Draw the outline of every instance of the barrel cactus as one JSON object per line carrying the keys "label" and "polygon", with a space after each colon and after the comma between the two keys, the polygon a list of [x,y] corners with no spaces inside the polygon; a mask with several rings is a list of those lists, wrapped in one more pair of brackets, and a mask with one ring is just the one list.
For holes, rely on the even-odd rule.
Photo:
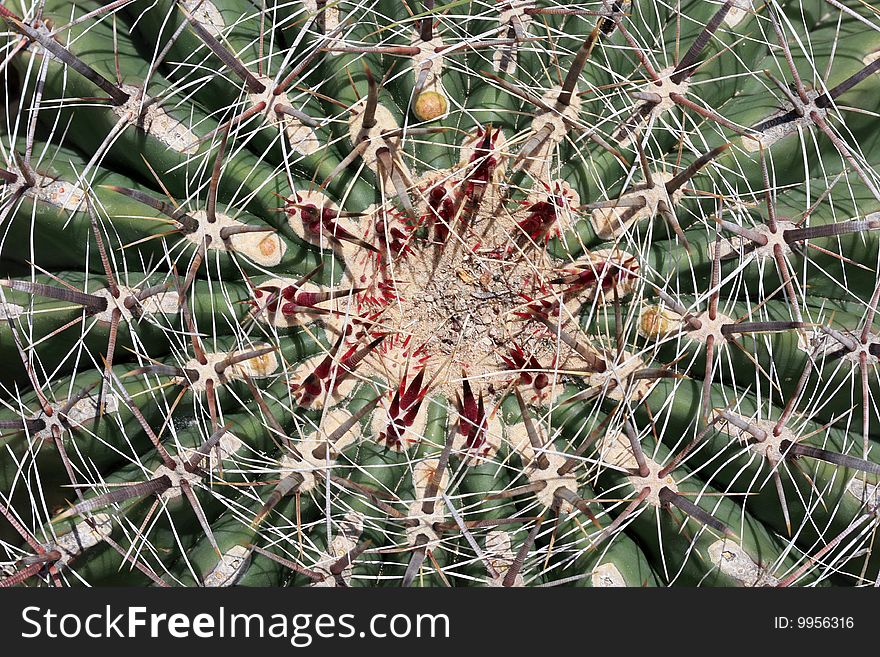
{"label": "barrel cactus", "polygon": [[842,0],[637,0],[450,2],[279,0],[17,0],[0,6],[4,27],[2,78],[6,99],[0,136],[0,574],[1,586],[863,586],[880,581],[877,551],[880,415],[878,410],[880,166],[880,4]]}

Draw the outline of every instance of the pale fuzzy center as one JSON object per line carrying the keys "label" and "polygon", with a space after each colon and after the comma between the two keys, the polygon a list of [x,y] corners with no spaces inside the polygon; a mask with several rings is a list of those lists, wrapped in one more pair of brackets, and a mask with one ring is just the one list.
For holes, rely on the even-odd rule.
{"label": "pale fuzzy center", "polygon": [[614,563],[607,562],[598,565],[591,571],[591,578],[592,586],[596,588],[627,587],[626,581]]}
{"label": "pale fuzzy center", "polygon": [[[317,558],[318,565],[313,569],[325,575],[323,580],[309,584],[314,587],[337,587],[336,579],[330,572],[330,568],[334,563],[348,554],[356,547],[363,528],[363,515],[356,512],[349,512],[345,517],[342,524],[342,531],[334,536],[328,549]],[[354,563],[346,566],[340,576],[346,584],[351,585]]]}
{"label": "pale fuzzy center", "polygon": [[[602,277],[603,286],[588,285],[583,289],[578,289],[577,298],[582,301],[593,301],[598,291],[600,302],[604,303],[613,301],[615,288],[618,296],[621,299],[636,291],[640,266],[637,258],[629,253],[617,248],[609,249],[603,248],[590,251],[584,259],[576,263],[576,267],[569,267],[563,271],[567,273],[584,272],[594,272],[597,278]],[[612,286],[606,286],[605,282],[611,277],[616,281]]]}
{"label": "pale fuzzy center", "polygon": [[[36,185],[25,190],[25,195],[58,208],[73,212],[81,209],[85,196],[85,191],[75,184],[66,181],[53,179],[35,172]],[[18,175],[20,185],[26,185],[24,178],[18,169],[13,168],[9,169]]]}
{"label": "pale fuzzy center", "polygon": [[[337,4],[333,2],[327,2],[320,7],[322,18],[324,34],[328,34],[334,31],[339,25],[339,9]],[[304,0],[304,5],[309,16],[316,15],[319,9],[318,0]]]}
{"label": "pale fuzzy center", "polygon": [[858,477],[855,477],[848,482],[845,490],[853,497],[866,505],[869,510],[880,504],[880,483],[875,484],[871,484]]}
{"label": "pale fuzzy center", "polygon": [[737,27],[752,9],[752,0],[734,0],[732,8],[728,12],[724,20],[729,27]]}
{"label": "pale fuzzy center", "polygon": [[[363,123],[366,100],[362,100],[352,108],[352,116],[349,121],[349,131],[352,143],[356,147],[362,144],[367,143],[361,155],[363,161],[374,173],[379,174],[380,170],[377,152],[383,147],[389,149],[392,160],[406,182],[410,181],[410,175],[405,163],[398,157],[397,150],[401,140],[400,136],[384,136],[398,129],[398,125],[394,116],[381,102],[377,103],[374,116],[375,124],[370,128],[364,128]],[[386,183],[385,196],[394,196],[393,184],[389,179]]]}
{"label": "pale fuzzy center", "polygon": [[736,320],[720,312],[716,313],[715,319],[711,319],[708,312],[690,315],[701,322],[700,329],[695,329],[686,324],[680,314],[669,308],[653,305],[645,308],[642,312],[640,319],[640,334],[653,339],[660,339],[672,335],[680,334],[684,340],[705,346],[709,337],[713,336],[716,349],[725,343],[726,338],[721,330],[723,326],[735,324]]}
{"label": "pale fuzzy center", "polygon": [[[762,147],[767,148],[788,136],[796,133],[813,125],[813,121],[810,116],[811,112],[815,112],[824,119],[828,110],[816,105],[814,100],[822,94],[816,90],[807,90],[808,103],[804,103],[797,94],[792,95],[795,107],[800,109],[801,115],[796,117],[789,121],[768,128],[752,136],[743,136],[741,140],[742,147],[746,152],[753,153],[760,151]],[[766,120],[774,119],[788,113],[792,108],[787,107],[770,115]]]}
{"label": "pale fuzzy center", "polygon": [[[750,230],[766,237],[767,243],[763,245],[757,245],[751,248],[754,244],[751,240],[735,235],[723,239],[720,244],[720,255],[722,259],[739,255],[741,248],[750,247],[746,257],[761,260],[774,259],[774,250],[776,246],[780,247],[783,256],[787,256],[792,250],[784,238],[784,233],[788,230],[799,228],[795,223],[785,220],[777,219],[777,228],[775,234],[766,223],[750,226]],[[709,256],[714,259],[715,253],[715,241],[709,244]]]}
{"label": "pale fuzzy center", "polygon": [[[623,132],[619,133],[620,146],[627,146],[632,143],[634,137],[639,133],[640,129],[655,117],[660,116],[676,106],[676,102],[671,97],[672,93],[686,97],[690,82],[686,79],[680,83],[673,82],[671,77],[675,70],[675,66],[670,66],[657,72],[659,81],[649,80],[639,89],[642,93],[655,95],[659,97],[659,102],[651,104],[651,111],[645,116],[636,115],[636,109],[633,110],[632,120],[637,121],[635,125],[630,124]],[[638,101],[637,107],[642,106],[645,101]]]}
{"label": "pale fuzzy center", "polygon": [[280,114],[275,110],[276,104],[290,107],[294,106],[286,92],[275,94],[275,83],[271,78],[264,76],[256,78],[266,87],[263,93],[248,94],[248,100],[251,106],[255,107],[265,101],[263,113],[269,123],[283,130],[293,151],[305,155],[310,155],[320,150],[320,143],[317,136],[311,127],[304,124],[299,118],[286,114]]}
{"label": "pale fuzzy center", "polygon": [[[226,367],[221,374],[216,371],[215,366],[225,360],[228,356],[243,353],[240,349],[227,353],[206,352],[204,364],[194,357],[184,365],[184,369],[197,373],[195,380],[186,382],[182,379],[177,379],[177,383],[186,383],[195,391],[201,392],[205,390],[207,381],[226,383],[244,378],[245,373],[252,378],[264,378],[269,376],[279,368],[279,362],[275,353],[270,352]],[[269,346],[264,344],[254,344],[252,349],[256,350]]]}
{"label": "pale fuzzy center", "polygon": [[[302,459],[286,455],[282,457],[281,462],[280,474],[282,478],[292,473],[299,473],[303,478],[303,482],[299,487],[299,492],[308,492],[324,484],[325,478],[321,476],[316,476],[316,473],[325,474],[334,466],[336,454],[355,442],[360,436],[359,427],[357,423],[331,446],[328,446],[328,437],[352,416],[346,411],[338,408],[328,412],[321,423],[319,433],[307,437],[303,436],[299,437],[296,443],[296,449],[302,455]],[[323,448],[327,454],[318,457],[313,453],[319,448]]]}
{"label": "pale fuzzy center", "polygon": [[[216,471],[220,469],[221,462],[231,458],[242,448],[244,444],[241,439],[229,432],[225,432],[219,440],[216,446],[211,449],[209,453],[205,456],[208,466],[202,469],[210,471]],[[197,449],[193,448],[185,448],[181,450],[181,455],[184,460],[188,459],[196,453]]]}
{"label": "pale fuzzy center", "polygon": [[119,409],[119,399],[112,393],[108,392],[103,395],[103,408],[99,409],[98,396],[87,396],[75,403],[66,414],[66,422],[62,420],[60,410],[65,406],[66,402],[62,401],[52,405],[53,411],[52,415],[47,415],[42,411],[32,419],[42,419],[45,424],[45,428],[32,434],[35,440],[49,441],[53,440],[53,434],[63,435],[67,427],[76,428],[84,425],[89,421],[94,419],[101,414],[116,414]]}
{"label": "pale fuzzy center", "polygon": [[652,219],[658,214],[660,204],[664,203],[669,210],[673,211],[684,194],[681,189],[676,190],[671,197],[666,190],[665,183],[674,178],[672,174],[665,172],[652,172],[653,187],[632,189],[620,195],[620,200],[624,202],[634,202],[642,204],[638,208],[626,206],[610,208],[599,208],[592,211],[590,217],[591,222],[597,235],[604,240],[610,240],[618,237],[625,233],[634,224]]}
{"label": "pale fuzzy center", "polygon": [[671,77],[675,70],[675,66],[670,66],[658,72],[660,85],[653,81],[648,82],[642,89],[645,92],[659,95],[661,99],[660,103],[656,106],[655,111],[666,112],[676,106],[675,101],[671,98],[671,94],[686,95],[689,84],[687,80],[680,83],[674,82]]}
{"label": "pale fuzzy center", "polygon": [[[346,278],[351,276],[351,263],[354,263],[362,251],[361,247],[346,240],[334,239],[328,234],[321,232],[317,234],[310,230],[306,230],[301,213],[302,207],[293,207],[287,213],[288,224],[299,237],[312,244],[322,249],[331,249],[341,256],[347,266],[345,273]],[[312,191],[298,191],[299,200],[294,196],[289,198],[287,202],[297,204],[297,206],[312,205],[320,212],[324,209],[334,210],[334,216],[339,207],[325,195],[320,192]],[[359,225],[347,217],[335,217],[333,222],[343,229],[357,237],[361,238]]]}
{"label": "pale fuzzy center", "polygon": [[[194,448],[183,450],[180,454],[169,457],[177,465],[173,469],[163,464],[153,472],[153,479],[164,475],[168,477],[172,484],[159,495],[163,500],[168,501],[183,496],[182,482],[187,482],[194,491],[204,478],[199,470],[190,473],[185,466],[196,452]],[[243,445],[242,441],[227,431],[217,444],[221,452],[219,460],[216,455],[217,447],[213,448],[205,457],[208,461],[208,471],[213,471],[218,469],[221,460],[226,460],[235,454]]]}
{"label": "pale fuzzy center", "polygon": [[0,305],[0,320],[18,319],[24,312],[25,308],[19,305],[7,302],[2,302]]}
{"label": "pale fuzzy center", "polygon": [[[132,312],[124,304],[127,298],[135,296],[141,289],[118,285],[119,291],[119,297],[114,297],[108,288],[102,289],[89,293],[94,296],[103,298],[107,300],[107,309],[94,315],[100,322],[111,322],[114,309],[119,309],[121,321],[129,322],[134,319]],[[152,295],[134,305],[145,315],[156,315],[160,316],[175,315],[179,312],[178,296],[176,292],[165,291]]]}
{"label": "pale fuzzy center", "polygon": [[[297,285],[296,279],[275,278],[263,282],[256,288],[262,292],[261,298],[253,300],[257,305],[254,311],[254,315],[258,320],[279,328],[287,328],[301,326],[316,321],[321,321],[326,325],[335,328],[341,319],[354,310],[348,308],[348,295],[342,294],[338,297],[315,305],[318,308],[333,311],[332,315],[323,314],[319,311],[311,311],[305,307],[297,307],[296,314],[284,314],[281,309],[286,303],[294,303],[281,297],[281,291],[288,287]],[[326,290],[320,286],[308,282],[298,285],[298,291],[308,293],[318,293]],[[277,310],[273,312],[268,308],[269,302],[273,297],[277,305]]]}
{"label": "pale fuzzy center", "polygon": [[798,437],[796,433],[787,427],[783,426],[778,435],[774,435],[775,421],[751,418],[729,410],[730,414],[745,422],[765,432],[767,437],[759,443],[752,434],[738,428],[728,422],[719,423],[720,430],[748,445],[749,450],[759,456],[766,459],[771,466],[775,467],[782,459],[781,443],[786,440],[792,443],[798,443]]}
{"label": "pale fuzzy center", "polygon": [[601,392],[609,399],[620,402],[628,391],[632,400],[640,399],[650,391],[652,381],[644,379],[629,383],[628,379],[631,374],[646,367],[645,362],[639,357],[624,351],[617,354],[616,363],[608,363],[608,368],[603,372],[596,372],[588,375],[587,380],[589,387]]}
{"label": "pale fuzzy center", "polygon": [[191,217],[198,222],[198,228],[191,233],[186,234],[187,239],[199,247],[205,241],[206,237],[211,237],[208,248],[221,251],[239,253],[258,265],[269,267],[278,265],[286,252],[286,245],[276,233],[267,225],[267,231],[234,234],[223,240],[220,234],[224,228],[235,228],[247,225],[223,213],[216,213],[214,222],[208,222],[206,213],[203,209],[191,213]]}
{"label": "pale fuzzy center", "polygon": [[192,15],[193,19],[214,37],[220,37],[223,31],[226,26],[221,13],[213,3],[208,0],[183,0],[181,4]]}
{"label": "pale fuzzy center", "polygon": [[172,456],[171,459],[177,466],[172,469],[163,464],[156,469],[153,473],[153,479],[158,478],[166,475],[172,484],[170,486],[159,495],[166,502],[180,497],[184,494],[181,486],[181,482],[186,481],[194,491],[202,479],[201,475],[196,472],[189,472],[184,466],[184,460],[179,456]]}
{"label": "pale fuzzy center", "polygon": [[[545,507],[550,508],[555,504],[560,505],[559,513],[571,512],[572,505],[556,497],[556,491],[563,487],[575,493],[579,490],[577,477],[573,469],[564,475],[559,475],[559,470],[567,461],[567,457],[554,450],[552,442],[548,442],[542,422],[532,422],[535,430],[544,449],[536,452],[529,439],[525,424],[521,423],[509,426],[509,441],[512,447],[521,457],[525,465],[525,474],[529,484],[544,482],[545,486],[534,494],[537,501]],[[541,454],[546,457],[548,464],[545,468],[538,467]]]}
{"label": "pale fuzzy center", "polygon": [[119,399],[113,394],[106,391],[103,397],[103,408],[98,408],[99,397],[97,395],[93,396],[87,396],[75,403],[67,413],[68,422],[72,423],[81,424],[98,417],[98,414],[114,414],[118,412],[119,408]]}
{"label": "pale fuzzy center", "polygon": [[205,587],[216,588],[232,586],[249,562],[251,553],[247,548],[241,545],[235,545],[224,553],[222,557],[208,574],[204,578],[203,583]]}
{"label": "pale fuzzy center", "polygon": [[[203,477],[199,470],[190,473],[185,466],[197,450],[190,448],[183,451],[179,454],[169,457],[177,465],[173,469],[163,464],[153,472],[153,478],[167,476],[171,482],[171,486],[159,495],[163,500],[167,501],[181,497],[183,493],[181,486],[182,482],[187,482],[194,491],[201,482]],[[235,454],[243,445],[242,441],[227,431],[220,440],[217,447],[204,457],[208,460],[208,471],[218,470],[221,459],[226,460]],[[220,450],[220,460],[216,455],[218,446]]]}
{"label": "pale fuzzy center", "polygon": [[736,320],[720,312],[716,313],[715,319],[710,318],[708,312],[694,316],[702,323],[700,329],[691,329],[683,333],[683,337],[687,340],[701,344],[706,344],[710,335],[713,337],[716,348],[720,347],[725,342],[725,338],[721,330],[724,325],[734,324]]}
{"label": "pale fuzzy center", "polygon": [[[38,42],[35,41],[28,44],[28,50],[36,56],[43,57],[48,57],[50,61],[60,61],[49,51],[44,49]],[[32,21],[33,25],[32,24],[33,29],[49,39],[56,39],[54,31],[46,22],[40,21]]]}
{"label": "pale fuzzy center", "polygon": [[435,504],[432,513],[426,515],[423,510],[423,501],[419,500],[410,504],[407,514],[408,520],[415,520],[418,524],[406,528],[407,545],[414,546],[419,536],[425,536],[428,540],[425,545],[428,550],[434,549],[440,545],[441,538],[434,528],[434,524],[445,522],[445,504],[441,501]]}
{"label": "pale fuzzy center", "polygon": [[[645,477],[635,474],[626,475],[630,484],[638,495],[646,486],[649,490],[645,502],[656,507],[661,507],[662,503],[659,497],[661,489],[665,487],[675,493],[679,492],[677,485],[671,474],[664,477],[659,476],[664,466],[645,455],[646,464],[649,471]],[[610,465],[632,471],[637,471],[639,466],[628,439],[622,432],[614,431],[606,435],[601,444],[602,461]]]}
{"label": "pale fuzzy center", "polygon": [[[845,354],[842,358],[855,366],[859,365],[861,358],[861,354],[866,355],[868,364],[877,362],[877,357],[870,353],[869,348],[872,343],[880,342],[880,335],[869,330],[867,339],[863,342],[860,338],[860,332],[849,334],[852,339],[857,342],[858,345],[856,349]],[[834,350],[841,345],[828,336],[828,340],[832,341],[829,345]]]}
{"label": "pale fuzzy center", "polygon": [[739,545],[728,539],[721,539],[712,543],[707,550],[711,562],[718,566],[721,572],[737,581],[740,585],[750,587],[772,587],[778,585],[778,579],[767,573],[765,569],[759,566]]}
{"label": "pale fuzzy center", "polygon": [[411,44],[419,48],[419,52],[412,56],[412,66],[415,79],[417,83],[427,69],[428,72],[420,92],[429,91],[434,91],[445,96],[442,89],[441,78],[444,66],[444,59],[442,54],[434,50],[444,45],[442,38],[437,36],[430,41],[424,42],[417,35]]}
{"label": "pale fuzzy center", "polygon": [[547,136],[528,153],[523,153],[526,159],[523,168],[538,179],[548,179],[551,175],[551,168],[552,156],[556,148],[565,138],[569,130],[566,120],[573,122],[577,122],[581,106],[581,101],[576,91],[571,94],[569,105],[562,107],[558,107],[557,100],[562,91],[562,87],[556,87],[549,90],[543,95],[542,99],[547,106],[553,107],[555,111],[542,111],[536,115],[532,122],[529,137],[548,130]]}
{"label": "pale fuzzy center", "polygon": [[62,555],[57,563],[66,564],[72,559],[98,544],[111,534],[113,526],[111,515],[104,513],[98,513],[85,520],[79,522],[68,532],[57,537],[54,542],[45,546],[48,552],[56,548]]}
{"label": "pale fuzzy center", "polygon": [[[481,429],[480,435],[484,441],[481,445],[470,447],[466,447],[466,436],[459,431],[459,424],[463,421],[456,411],[450,422],[450,430],[455,432],[452,449],[463,458],[469,458],[468,463],[473,466],[479,465],[493,459],[503,440],[503,426],[497,415],[493,415],[486,420],[485,427]],[[464,428],[470,428],[468,423]]]}
{"label": "pale fuzzy center", "polygon": [[[535,493],[536,500],[543,506],[549,508],[559,504],[559,513],[563,514],[571,512],[573,507],[567,502],[556,496],[557,491],[564,488],[576,493],[578,489],[578,482],[573,470],[564,475],[560,475],[558,471],[567,461],[567,457],[558,453],[549,452],[545,453],[549,464],[545,469],[539,468],[537,461],[530,462],[526,469],[526,475],[530,483],[541,482],[546,482],[546,486],[541,490]],[[528,452],[530,445],[524,451]]]}
{"label": "pale fuzzy center", "polygon": [[[439,463],[439,459],[427,459],[417,463],[412,474],[412,480],[415,491],[416,499],[423,501],[425,500],[432,478],[436,478],[436,473]],[[437,505],[443,503],[440,497],[446,489],[449,482],[449,473],[448,468],[444,468],[442,475],[437,482],[437,490],[431,498]]]}
{"label": "pale fuzzy center", "polygon": [[[340,380],[340,375],[347,372],[342,368],[337,366],[334,374],[333,367],[327,379],[323,382],[326,387],[333,381],[333,387],[328,400],[323,392],[318,398],[312,401],[310,408],[317,410],[323,409],[326,404],[332,407],[348,397],[353,391],[357,385],[359,380],[355,374],[348,374],[344,379]],[[295,394],[307,377],[314,372],[315,368],[323,362],[327,355],[322,353],[305,360],[296,366],[293,370],[290,377],[290,385]],[[304,393],[300,392],[299,397]]]}
{"label": "pale fuzzy center", "polygon": [[[495,572],[496,576],[489,576],[486,582],[489,587],[503,587],[503,582],[515,559],[515,554],[512,546],[510,534],[502,530],[492,530],[486,535],[485,544],[485,554],[487,562]],[[520,587],[525,585],[524,579],[521,573],[517,573],[513,586]]]}
{"label": "pale fuzzy center", "polygon": [[125,119],[173,150],[186,154],[195,154],[199,150],[198,136],[182,123],[168,114],[161,106],[160,102],[152,102],[141,116],[142,94],[142,89],[132,85],[122,84],[120,88],[129,95],[129,99],[123,105],[113,106],[112,110],[120,119]]}
{"label": "pale fuzzy center", "polygon": [[[498,22],[501,28],[498,38],[511,38],[511,32],[516,36],[517,31],[514,27],[514,22],[517,21],[522,32],[526,33],[532,21],[531,14],[526,13],[524,9],[535,6],[533,2],[521,2],[514,0],[506,5],[498,17]],[[493,49],[493,70],[512,74],[516,69],[518,61],[518,48],[514,46],[502,46]]]}
{"label": "pale fuzzy center", "polygon": [[[426,497],[428,485],[435,474],[439,463],[439,459],[427,459],[415,464],[412,476],[414,491],[414,501],[409,505],[408,518],[416,520],[419,524],[407,528],[406,533],[409,545],[414,545],[419,535],[425,535],[428,539],[428,550],[440,544],[441,538],[434,528],[435,524],[444,522],[446,507],[442,496],[449,482],[448,469],[445,469],[437,484],[437,490],[430,498]],[[433,501],[433,509],[431,513],[426,514],[423,507],[426,501]]]}

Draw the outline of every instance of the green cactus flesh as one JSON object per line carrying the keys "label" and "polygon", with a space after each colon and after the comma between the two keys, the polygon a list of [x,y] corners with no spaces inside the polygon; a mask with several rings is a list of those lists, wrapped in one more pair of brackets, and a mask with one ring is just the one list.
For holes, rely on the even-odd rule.
{"label": "green cactus flesh", "polygon": [[880,217],[880,5],[875,2],[708,0],[472,1],[324,0],[26,0],[4,4],[0,149],[0,586],[866,586],[880,582],[878,412]]}

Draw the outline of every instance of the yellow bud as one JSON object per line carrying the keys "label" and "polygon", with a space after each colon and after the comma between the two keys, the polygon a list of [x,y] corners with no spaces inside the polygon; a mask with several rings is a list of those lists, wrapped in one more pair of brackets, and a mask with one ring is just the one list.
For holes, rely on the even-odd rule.
{"label": "yellow bud", "polygon": [[421,121],[432,121],[444,115],[447,110],[447,100],[442,94],[436,91],[426,91],[419,94],[416,98],[413,109],[415,116]]}
{"label": "yellow bud", "polygon": [[274,234],[263,239],[259,244],[259,248],[261,253],[265,256],[270,256],[274,254],[278,248],[276,246],[277,238]]}
{"label": "yellow bud", "polygon": [[663,337],[669,334],[675,330],[680,319],[676,313],[658,306],[654,305],[645,308],[640,315],[639,327],[641,334],[647,338],[655,340]]}

